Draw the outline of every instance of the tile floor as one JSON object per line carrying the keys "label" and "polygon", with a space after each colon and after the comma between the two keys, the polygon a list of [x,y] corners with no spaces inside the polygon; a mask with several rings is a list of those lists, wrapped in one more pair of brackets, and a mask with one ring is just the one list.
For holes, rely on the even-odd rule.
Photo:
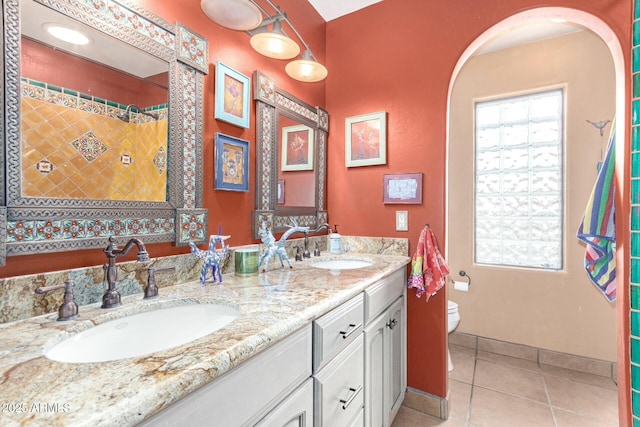
{"label": "tile floor", "polygon": [[458,345],[450,344],[454,369],[449,375],[451,413],[448,420],[444,421],[404,406],[399,411],[391,427],[427,427],[431,426],[470,427],[484,426],[493,427],[618,427],[617,400],[617,385],[609,378],[536,363],[532,361],[497,354]]}

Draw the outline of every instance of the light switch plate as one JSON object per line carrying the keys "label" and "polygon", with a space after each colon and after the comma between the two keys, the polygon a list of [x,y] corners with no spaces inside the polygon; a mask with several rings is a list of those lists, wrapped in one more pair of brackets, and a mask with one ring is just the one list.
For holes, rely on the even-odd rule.
{"label": "light switch plate", "polygon": [[396,211],[396,231],[408,231],[408,211]]}

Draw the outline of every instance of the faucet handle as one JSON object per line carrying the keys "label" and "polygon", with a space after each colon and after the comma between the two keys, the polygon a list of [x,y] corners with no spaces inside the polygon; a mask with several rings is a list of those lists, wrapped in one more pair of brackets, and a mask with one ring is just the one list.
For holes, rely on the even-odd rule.
{"label": "faucet handle", "polygon": [[144,290],[144,295],[143,299],[153,298],[158,296],[158,288],[156,283],[155,274],[157,272],[162,272],[175,271],[175,267],[169,267],[160,269],[156,269],[152,267],[148,269],[148,276],[147,285]]}
{"label": "faucet handle", "polygon": [[36,294],[42,294],[59,289],[64,288],[65,292],[63,298],[63,302],[59,308],[58,313],[59,314],[58,321],[64,321],[73,319],[77,317],[79,313],[78,305],[76,303],[74,299],[73,288],[73,280],[67,280],[61,285],[57,285],[46,287],[38,287],[35,291]]}

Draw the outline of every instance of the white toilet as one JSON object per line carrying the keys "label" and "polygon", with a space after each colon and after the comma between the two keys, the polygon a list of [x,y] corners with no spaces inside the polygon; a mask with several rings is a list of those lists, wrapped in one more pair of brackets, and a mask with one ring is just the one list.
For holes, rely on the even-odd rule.
{"label": "white toilet", "polygon": [[[460,320],[460,316],[458,310],[458,304],[452,301],[448,301],[448,333],[451,334],[455,330],[458,325]],[[451,358],[449,349],[447,350],[448,358],[448,371],[453,371],[453,364]]]}

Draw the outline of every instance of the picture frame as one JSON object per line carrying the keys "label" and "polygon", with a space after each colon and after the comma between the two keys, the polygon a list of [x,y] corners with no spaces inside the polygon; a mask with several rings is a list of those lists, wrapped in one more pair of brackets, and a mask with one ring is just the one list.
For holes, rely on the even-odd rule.
{"label": "picture frame", "polygon": [[250,91],[251,85],[249,77],[242,74],[219,61],[216,62],[215,91],[215,105],[214,118],[244,128],[249,128],[250,118]]}
{"label": "picture frame", "polygon": [[281,157],[281,171],[293,171],[314,170],[314,138],[315,136],[314,129],[305,125],[295,125],[282,128],[281,147],[282,152]]}
{"label": "picture frame", "polygon": [[353,167],[377,165],[386,165],[386,111],[379,112],[346,118],[345,129],[345,147],[346,167]]}
{"label": "picture frame", "polygon": [[220,190],[244,192],[248,192],[249,188],[249,141],[240,139],[219,133],[215,133],[214,162],[215,167],[214,182],[214,190]]}
{"label": "picture frame", "polygon": [[285,180],[283,179],[278,179],[277,182],[277,204],[280,205],[284,205],[285,203]]}
{"label": "picture frame", "polygon": [[422,204],[422,189],[423,173],[407,173],[403,174],[385,174],[383,177],[383,200],[384,204]]}

